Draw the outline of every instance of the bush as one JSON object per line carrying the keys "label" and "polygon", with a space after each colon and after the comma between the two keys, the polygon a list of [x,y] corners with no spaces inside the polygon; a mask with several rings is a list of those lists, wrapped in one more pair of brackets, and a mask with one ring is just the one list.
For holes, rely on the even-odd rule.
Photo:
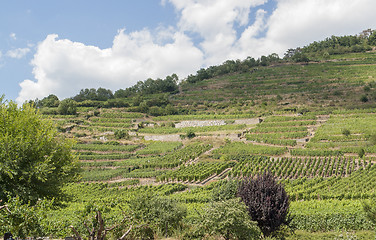
{"label": "bush", "polygon": [[360,99],[362,102],[368,102],[368,97],[366,95],[362,95]]}
{"label": "bush", "polygon": [[114,134],[115,138],[118,139],[128,139],[129,137],[129,133],[123,129],[119,129],[121,130],[116,130]]}
{"label": "bush", "polygon": [[342,132],[343,135],[347,137],[351,135],[351,133],[349,129],[343,129]]}
{"label": "bush", "polygon": [[216,236],[220,235],[225,239],[260,239],[260,232],[258,228],[255,223],[251,221],[251,220],[247,214],[247,207],[240,200],[236,198],[225,201],[215,202],[209,203],[204,209],[201,217],[200,226],[202,228],[202,232],[211,236]]}
{"label": "bush", "polygon": [[192,138],[196,137],[196,134],[191,130],[189,130],[186,135],[186,136],[188,139],[192,139]]}
{"label": "bush", "polygon": [[266,237],[281,234],[280,230],[284,227],[290,227],[292,219],[289,215],[289,197],[281,184],[278,184],[274,176],[266,172],[262,175],[258,176],[254,179],[248,178],[243,179],[240,184],[238,190],[238,195],[248,208],[248,212],[252,220],[257,222],[260,229]]}

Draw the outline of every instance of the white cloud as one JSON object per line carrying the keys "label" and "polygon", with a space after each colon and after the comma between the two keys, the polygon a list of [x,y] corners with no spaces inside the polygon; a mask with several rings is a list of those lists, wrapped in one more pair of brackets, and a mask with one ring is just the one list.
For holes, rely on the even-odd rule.
{"label": "white cloud", "polygon": [[170,1],[180,13],[181,17],[178,25],[181,31],[188,31],[198,33],[204,40],[199,44],[205,54],[206,62],[207,65],[217,64],[221,61],[225,60],[232,52],[234,46],[237,42],[237,33],[234,27],[235,25],[246,26],[250,23],[248,17],[252,7],[258,6],[264,4],[267,0],[235,0],[231,1],[225,0],[220,0],[214,1],[204,0],[200,1],[196,0],[170,0]]}
{"label": "white cloud", "polygon": [[20,59],[24,57],[29,51],[30,53],[30,49],[28,48],[18,48],[16,49],[15,49],[7,51],[6,56],[13,58]]}
{"label": "white cloud", "polygon": [[144,30],[127,34],[121,29],[114,39],[112,48],[103,49],[93,46],[87,46],[78,42],[73,42],[67,39],[59,39],[56,34],[48,35],[46,39],[38,45],[36,53],[31,63],[36,81],[26,80],[20,84],[21,88],[17,101],[21,103],[29,99],[42,98],[52,93],[61,98],[71,97],[78,93],[80,89],[104,87],[115,90],[132,86],[139,80],[145,80],[149,77],[153,78],[164,77],[173,73],[184,76],[198,69],[203,63],[203,56],[200,50],[196,48],[188,37],[178,32],[172,35],[171,43],[162,45],[156,44],[149,30]]}
{"label": "white cloud", "polygon": [[[180,77],[184,77],[188,74],[193,73],[201,67],[221,63],[228,59],[245,59],[248,55],[256,58],[276,52],[282,57],[284,52],[288,49],[306,45],[311,42],[321,40],[332,35],[342,35],[355,34],[365,29],[376,29],[376,18],[374,18],[374,9],[376,9],[376,0],[275,0],[276,5],[273,10],[264,8],[264,3],[272,0],[161,0],[161,5],[172,4],[175,8],[179,20],[176,26],[163,26],[151,32],[147,29],[129,33],[122,30],[114,37],[113,46],[107,49],[103,49],[64,39],[58,39],[57,35],[50,35],[38,45],[36,53],[32,62],[35,80],[26,80],[20,84],[22,88],[17,101],[22,102],[28,99],[41,98],[51,93],[55,94],[62,98],[73,96],[82,88],[99,87],[110,88],[114,90],[128,87],[140,80],[162,77],[176,72]],[[250,19],[250,13],[254,14],[256,19]]]}
{"label": "white cloud", "polygon": [[376,9],[376,1],[370,0],[360,0],[356,1],[348,0],[314,0],[279,0],[277,7],[268,21],[268,32],[266,38],[271,41],[279,44],[281,48],[277,51],[283,51],[289,48],[293,48],[306,45],[314,41],[320,41],[332,35],[353,35],[358,33],[365,29],[372,28],[376,28],[376,20],[374,17],[374,9]]}
{"label": "white cloud", "polygon": [[17,38],[16,39],[16,34],[15,33],[11,33],[9,36],[11,39],[16,40]]}
{"label": "white cloud", "polygon": [[[355,34],[365,29],[376,28],[376,20],[373,16],[376,8],[376,2],[372,0],[361,0],[357,1],[347,0],[276,0],[276,8],[267,19],[267,11],[261,6],[268,0],[245,0],[233,1],[219,0],[214,2],[207,0],[169,0],[181,14],[179,25],[181,30],[199,33],[204,39],[200,44],[205,55],[206,65],[218,64],[228,59],[244,58],[248,56],[258,57],[275,52],[282,56],[287,49],[306,45],[316,40],[322,40],[332,35],[344,35]],[[248,17],[249,13],[255,10],[256,5],[262,9],[257,10],[255,22],[250,23]],[[245,30],[239,34],[234,27],[235,24],[246,26]],[[267,32],[264,37],[257,37],[263,31]]]}

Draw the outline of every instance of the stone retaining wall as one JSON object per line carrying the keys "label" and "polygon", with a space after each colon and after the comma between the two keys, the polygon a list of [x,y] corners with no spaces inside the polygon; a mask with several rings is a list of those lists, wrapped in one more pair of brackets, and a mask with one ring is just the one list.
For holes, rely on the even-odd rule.
{"label": "stone retaining wall", "polygon": [[179,123],[175,124],[175,128],[195,127],[213,126],[217,126],[226,125],[225,120],[195,120],[191,121],[183,121]]}
{"label": "stone retaining wall", "polygon": [[145,135],[144,138],[145,140],[150,141],[181,141],[181,139],[179,135],[177,134],[172,134],[170,135]]}

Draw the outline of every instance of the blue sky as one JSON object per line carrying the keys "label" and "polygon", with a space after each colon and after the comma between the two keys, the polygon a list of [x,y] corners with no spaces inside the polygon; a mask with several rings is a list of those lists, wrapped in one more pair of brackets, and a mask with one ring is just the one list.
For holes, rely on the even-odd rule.
{"label": "blue sky", "polygon": [[305,45],[313,41],[321,40],[331,35],[341,35],[356,34],[367,28],[376,28],[372,10],[376,9],[376,3],[371,0],[240,0],[112,0],[107,1],[91,0],[66,0],[62,1],[40,0],[0,1],[0,95],[5,94],[5,99],[16,100],[20,103],[29,99],[42,98],[52,93],[61,98],[74,96],[81,88],[103,87],[115,90],[131,86],[138,81],[153,78],[164,77],[176,72],[181,79],[203,67],[221,63],[228,59],[243,59],[249,56],[258,57],[276,52],[281,56],[287,49]]}

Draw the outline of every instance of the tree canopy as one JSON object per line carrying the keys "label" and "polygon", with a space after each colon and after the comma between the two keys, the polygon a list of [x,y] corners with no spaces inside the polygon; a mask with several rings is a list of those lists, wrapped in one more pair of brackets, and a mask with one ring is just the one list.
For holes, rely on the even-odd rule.
{"label": "tree canopy", "polygon": [[12,102],[5,102],[0,97],[0,200],[8,201],[8,197],[19,196],[21,200],[34,202],[40,198],[56,198],[60,196],[62,186],[67,182],[75,179],[79,169],[75,155],[71,152],[72,142],[59,136],[55,127],[51,121],[43,118],[32,105],[28,104],[18,107],[16,103]]}

